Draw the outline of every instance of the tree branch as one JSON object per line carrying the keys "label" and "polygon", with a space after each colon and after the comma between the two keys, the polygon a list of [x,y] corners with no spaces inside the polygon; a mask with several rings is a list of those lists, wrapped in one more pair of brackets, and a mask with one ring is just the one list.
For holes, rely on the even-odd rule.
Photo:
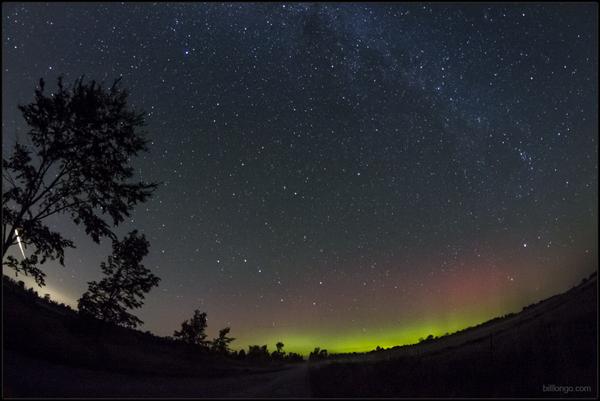
{"label": "tree branch", "polygon": [[83,202],[84,201],[80,201],[72,202],[70,203],[57,208],[45,214],[42,213],[44,213],[53,205],[57,203],[58,201],[49,205],[36,215],[33,219],[43,219],[58,212]]}
{"label": "tree branch", "polygon": [[32,192],[31,196],[35,195],[38,191],[40,187],[43,182],[43,179],[47,171],[52,164],[53,163],[47,163],[47,158],[43,157],[40,163],[34,182],[34,188],[35,188]]}
{"label": "tree branch", "polygon": [[38,196],[33,199],[29,205],[29,207],[33,206],[38,201],[55,186],[58,181],[68,172],[67,164],[65,164],[63,168],[59,174],[58,174],[48,187],[44,186],[45,188]]}
{"label": "tree branch", "polygon": [[[10,231],[9,232],[8,238],[3,244],[2,259],[10,246],[14,245],[13,241],[13,237],[15,228],[19,226],[26,212],[30,212],[30,208],[35,202],[30,202],[30,198],[34,196],[39,189],[39,183],[36,187],[35,192],[32,192],[33,188],[28,189],[22,205],[21,209],[18,214],[14,221]],[[46,162],[46,158],[43,158],[37,171],[34,179],[34,183],[38,181],[38,180],[43,181],[42,169],[43,169]]]}

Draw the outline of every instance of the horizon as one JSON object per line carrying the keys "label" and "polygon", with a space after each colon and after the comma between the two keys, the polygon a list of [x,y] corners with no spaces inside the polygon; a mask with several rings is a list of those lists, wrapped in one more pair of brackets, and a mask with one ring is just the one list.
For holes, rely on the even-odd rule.
{"label": "horizon", "polygon": [[[416,345],[430,334],[437,338],[446,335],[452,335],[462,331],[467,330],[486,323],[493,319],[502,318],[510,314],[517,314],[527,307],[544,301],[557,295],[561,295],[576,287],[589,278],[598,271],[596,266],[593,271],[567,287],[561,291],[530,302],[525,305],[517,306],[512,310],[505,313],[489,317],[476,318],[470,323],[461,322],[454,330],[438,328],[432,325],[417,325],[415,329],[403,328],[393,332],[392,338],[403,338],[403,340],[395,340],[391,339],[383,340],[379,338],[369,338],[361,342],[361,345],[348,345],[338,348],[329,346],[325,343],[316,341],[314,336],[301,337],[299,341],[292,341],[292,345],[288,346],[289,342],[286,338],[277,338],[266,341],[258,341],[254,343],[249,343],[242,347],[238,346],[234,340],[230,349],[234,351],[247,350],[250,345],[267,345],[271,351],[277,342],[284,342],[284,351],[297,353],[307,358],[316,346],[327,350],[330,354],[363,353],[374,351],[378,346],[384,349]],[[16,282],[21,281],[25,282],[25,289],[31,289],[38,291],[38,295],[41,299],[45,294],[49,294],[52,301],[68,305],[72,310],[78,311],[76,302],[66,303],[65,299],[54,293],[48,287],[41,287],[34,283],[29,286],[25,281],[33,281],[27,277],[11,277],[4,272],[4,276],[8,277]],[[347,337],[337,341],[338,343],[353,344],[352,340],[348,341]],[[155,336],[172,338],[172,334],[160,335],[150,331]],[[146,332],[143,326],[133,330]],[[309,344],[299,348],[296,343]],[[407,335],[401,335],[406,332],[412,333]],[[427,331],[421,327],[428,327]]]}

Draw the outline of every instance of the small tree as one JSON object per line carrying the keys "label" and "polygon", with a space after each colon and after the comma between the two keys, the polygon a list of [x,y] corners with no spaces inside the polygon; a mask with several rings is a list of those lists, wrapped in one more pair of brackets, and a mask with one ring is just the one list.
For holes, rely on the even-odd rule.
{"label": "small tree", "polygon": [[93,281],[89,283],[88,291],[79,299],[78,306],[80,313],[120,325],[128,327],[136,327],[143,322],[135,316],[127,312],[127,309],[140,308],[143,304],[144,294],[149,292],[151,288],[158,285],[160,279],[141,264],[141,260],[147,255],[149,244],[144,235],[138,236],[136,229],[125,237],[123,241],[113,241],[113,255],[108,257],[108,263],[102,262],[101,268],[106,277],[99,282]]}
{"label": "small tree", "polygon": [[225,328],[219,331],[219,336],[213,340],[212,345],[212,350],[221,353],[227,354],[229,350],[229,344],[236,339],[226,335],[230,333],[230,326]]}
{"label": "small tree", "polygon": [[318,358],[320,350],[320,347],[315,347],[313,351],[309,354],[309,360],[316,360]]}
{"label": "small tree", "polygon": [[[137,203],[146,201],[156,187],[154,183],[130,182],[134,170],[130,165],[131,159],[140,152],[147,150],[146,141],[139,130],[144,124],[143,113],[137,113],[127,105],[128,92],[118,87],[118,80],[107,90],[93,81],[84,84],[83,78],[76,81],[72,88],[67,89],[59,77],[58,88],[51,94],[44,93],[45,81],[40,79],[33,103],[18,107],[30,129],[27,133],[30,146],[17,142],[10,157],[2,160],[3,193],[2,200],[2,256],[3,264],[19,273],[32,276],[40,286],[45,285],[45,274],[38,266],[49,260],[57,260],[64,266],[64,248],[75,247],[74,243],[43,223],[47,218],[56,214],[66,214],[75,223],[84,225],[86,233],[96,242],[106,236],[117,239],[110,227],[121,223]],[[33,252],[19,260],[6,252],[16,244],[33,247]]]}
{"label": "small tree", "polygon": [[276,346],[277,352],[277,353],[282,354],[284,354],[283,350],[284,344],[281,342],[277,342]]}
{"label": "small tree", "polygon": [[199,345],[205,348],[209,342],[205,340],[206,336],[205,330],[207,326],[207,315],[204,311],[202,314],[199,310],[194,310],[194,316],[189,320],[185,320],[181,325],[181,331],[174,331],[173,337],[189,344]]}
{"label": "small tree", "polygon": [[263,346],[255,345],[249,345],[249,350],[246,356],[250,359],[265,360],[269,359],[269,354],[267,345],[261,345]]}
{"label": "small tree", "polygon": [[279,360],[283,359],[285,353],[283,350],[284,344],[281,342],[277,342],[276,345],[276,351],[273,351],[272,355],[271,355],[273,359],[277,359]]}
{"label": "small tree", "polygon": [[314,361],[327,359],[328,355],[327,350],[325,349],[320,349],[319,347],[315,347],[314,351],[309,354],[309,360]]}

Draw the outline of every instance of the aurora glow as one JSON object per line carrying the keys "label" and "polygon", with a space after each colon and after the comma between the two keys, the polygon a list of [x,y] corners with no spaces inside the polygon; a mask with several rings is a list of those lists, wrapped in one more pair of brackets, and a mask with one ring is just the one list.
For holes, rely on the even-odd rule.
{"label": "aurora glow", "polygon": [[[286,351],[307,352],[318,346],[333,352],[349,352],[414,343],[421,337],[452,332],[510,312],[568,289],[597,268],[598,221],[597,4],[305,4],[95,3],[79,4],[3,3],[3,156],[17,139],[26,143],[26,129],[16,105],[32,101],[34,86],[41,76],[52,89],[59,73],[69,82],[80,75],[109,82],[120,75],[135,108],[145,110],[150,152],[134,161],[137,178],[163,182],[151,201],[138,207],[117,233],[140,229],[152,244],[145,262],[162,280],[137,314],[145,323],[142,329],[169,336],[196,308],[208,313],[209,336],[230,325],[234,349],[283,341]],[[66,268],[53,263],[45,268],[52,293],[74,305],[89,281],[100,278],[100,263],[110,252],[110,243],[95,244],[65,216],[52,216],[49,223],[75,241],[77,248],[66,252]]]}

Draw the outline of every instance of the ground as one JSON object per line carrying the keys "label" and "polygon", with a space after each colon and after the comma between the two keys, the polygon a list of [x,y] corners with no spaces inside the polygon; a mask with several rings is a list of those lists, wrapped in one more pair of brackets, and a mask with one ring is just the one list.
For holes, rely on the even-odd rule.
{"label": "ground", "polygon": [[311,396],[309,385],[307,381],[308,363],[287,366],[275,372],[246,374],[233,377],[210,379],[205,378],[132,375],[72,367],[56,364],[26,356],[14,351],[8,351],[4,353],[5,379],[4,397],[34,397],[46,394],[55,397],[83,398],[104,397],[167,397],[180,398],[189,397],[193,398],[212,397],[235,398],[260,398],[265,397],[288,398],[306,398]]}
{"label": "ground", "polygon": [[[75,312],[58,313],[30,295],[21,296],[18,289],[3,286],[3,396],[8,397],[77,397],[278,398],[341,397],[593,397],[597,392],[597,280],[595,274],[572,289],[526,308],[522,312],[494,320],[480,326],[425,343],[361,354],[332,356],[326,361],[289,364],[274,361],[238,360],[200,352],[197,348],[132,330],[103,328],[104,337],[81,324]],[[551,386],[564,386],[573,390],[566,393]]]}

